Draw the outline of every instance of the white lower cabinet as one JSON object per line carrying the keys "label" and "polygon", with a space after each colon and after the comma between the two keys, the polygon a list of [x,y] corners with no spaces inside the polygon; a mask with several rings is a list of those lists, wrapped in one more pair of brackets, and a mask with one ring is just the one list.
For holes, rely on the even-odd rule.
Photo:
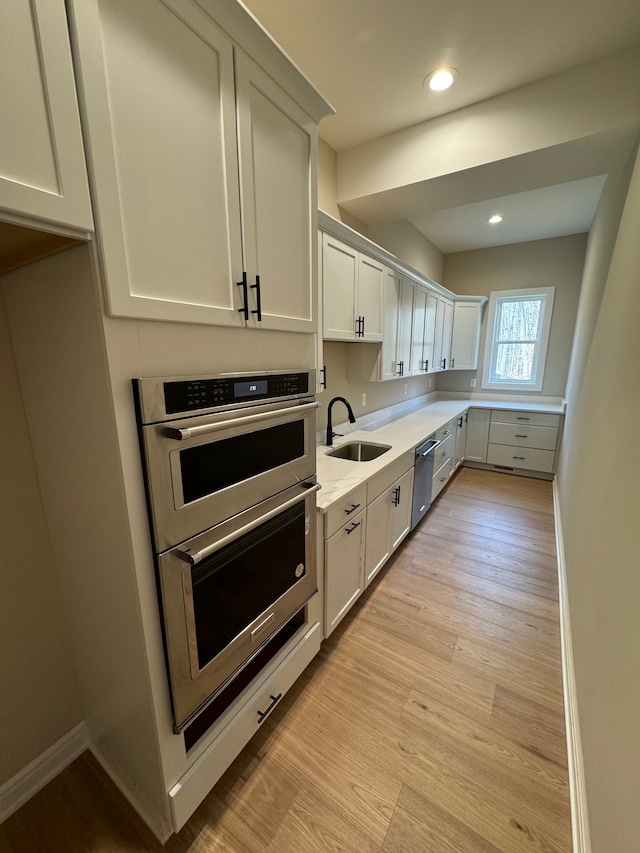
{"label": "white lower cabinet", "polygon": [[325,542],[325,588],[325,636],[329,635],[341,620],[363,591],[365,586],[364,571],[365,541],[367,517],[366,510],[362,510],[347,522]]}
{"label": "white lower cabinet", "polygon": [[469,409],[465,455],[466,461],[481,463],[501,469],[538,472],[542,474],[552,474],[555,469],[555,461],[562,416],[558,414],[523,410],[481,409]]}
{"label": "white lower cabinet", "polygon": [[365,587],[369,584],[408,533],[410,529],[414,471],[412,468],[396,481],[367,506],[367,529],[365,555]]}
{"label": "white lower cabinet", "polygon": [[491,412],[487,409],[471,408],[468,413],[466,442],[465,449],[465,460],[476,462],[486,462],[488,438]]}
{"label": "white lower cabinet", "polygon": [[454,442],[454,463],[453,467],[455,471],[465,458],[465,453],[468,417],[468,410],[454,420],[454,433],[455,437]]}
{"label": "white lower cabinet", "polygon": [[324,590],[325,637],[329,636],[410,530],[414,474],[413,451],[409,451],[372,476],[346,497],[334,503],[323,516],[324,544],[320,557],[324,562],[323,577],[319,584]]}

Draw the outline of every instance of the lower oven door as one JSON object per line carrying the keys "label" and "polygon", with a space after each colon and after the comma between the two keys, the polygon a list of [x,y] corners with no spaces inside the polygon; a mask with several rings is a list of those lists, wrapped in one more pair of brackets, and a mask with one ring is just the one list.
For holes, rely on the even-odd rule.
{"label": "lower oven door", "polygon": [[167,653],[176,731],[182,730],[259,651],[263,646],[307,601],[317,590],[315,551],[315,493],[319,487],[312,482],[300,484],[226,521],[166,552],[158,558]]}

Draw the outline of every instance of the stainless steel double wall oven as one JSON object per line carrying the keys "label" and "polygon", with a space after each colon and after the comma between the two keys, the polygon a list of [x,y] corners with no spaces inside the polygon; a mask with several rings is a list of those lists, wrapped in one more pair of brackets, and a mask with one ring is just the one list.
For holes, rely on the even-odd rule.
{"label": "stainless steel double wall oven", "polygon": [[315,403],[313,371],[280,372],[135,379],[134,386],[163,621],[167,659],[176,731],[184,730],[241,674],[279,631],[296,617],[317,589],[315,551]]}

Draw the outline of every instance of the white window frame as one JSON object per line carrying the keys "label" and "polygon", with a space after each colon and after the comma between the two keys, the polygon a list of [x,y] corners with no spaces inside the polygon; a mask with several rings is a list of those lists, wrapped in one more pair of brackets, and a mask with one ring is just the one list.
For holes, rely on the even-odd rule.
{"label": "white window frame", "polygon": [[[554,286],[531,289],[525,289],[490,292],[482,381],[482,388],[488,390],[523,391],[538,391],[542,390],[550,331],[555,290]],[[495,380],[490,377],[497,358],[497,342],[495,336],[497,328],[496,319],[499,306],[505,301],[518,301],[539,298],[543,298],[541,309],[542,315],[538,339],[535,343],[535,349],[531,379],[519,381],[511,380]]]}

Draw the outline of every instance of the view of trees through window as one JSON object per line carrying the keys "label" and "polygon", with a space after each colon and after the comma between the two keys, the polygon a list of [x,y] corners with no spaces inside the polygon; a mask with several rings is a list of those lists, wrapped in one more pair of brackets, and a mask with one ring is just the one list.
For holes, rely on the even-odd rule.
{"label": "view of trees through window", "polygon": [[507,299],[500,301],[498,310],[496,344],[496,360],[492,378],[493,381],[531,381],[536,345],[539,341],[541,314],[543,298],[521,300]]}

